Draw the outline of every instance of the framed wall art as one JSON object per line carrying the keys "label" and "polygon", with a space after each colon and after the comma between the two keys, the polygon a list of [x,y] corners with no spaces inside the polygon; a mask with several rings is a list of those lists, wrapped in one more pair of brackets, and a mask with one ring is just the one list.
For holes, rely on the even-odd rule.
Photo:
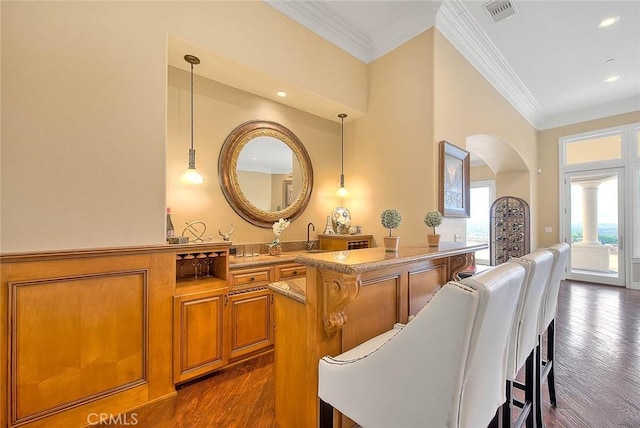
{"label": "framed wall art", "polygon": [[293,200],[293,180],[283,180],[283,198],[284,206],[285,208],[291,205],[291,204]]}
{"label": "framed wall art", "polygon": [[470,156],[468,152],[446,141],[441,141],[439,148],[439,211],[446,217],[470,217]]}

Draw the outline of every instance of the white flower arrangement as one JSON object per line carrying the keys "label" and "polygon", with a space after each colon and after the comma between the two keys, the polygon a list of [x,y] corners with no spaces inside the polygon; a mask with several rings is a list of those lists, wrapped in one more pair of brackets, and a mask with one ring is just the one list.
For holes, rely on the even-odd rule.
{"label": "white flower arrangement", "polygon": [[275,237],[273,241],[269,246],[269,247],[273,247],[280,244],[280,240],[279,237],[283,232],[290,224],[290,221],[286,219],[281,218],[271,226]]}

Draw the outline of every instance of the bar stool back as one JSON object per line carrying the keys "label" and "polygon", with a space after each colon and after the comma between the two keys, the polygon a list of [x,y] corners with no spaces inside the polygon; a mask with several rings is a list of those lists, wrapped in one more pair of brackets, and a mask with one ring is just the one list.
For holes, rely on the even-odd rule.
{"label": "bar stool back", "polygon": [[[526,276],[523,288],[512,327],[508,355],[506,391],[507,400],[503,406],[503,426],[512,426],[512,406],[516,405],[522,409],[513,426],[520,427],[526,422],[527,428],[535,427],[536,405],[535,399],[536,383],[536,351],[538,340],[538,319],[544,293],[548,283],[554,258],[552,252],[545,250],[537,250],[522,257],[509,259],[525,268]],[[513,398],[512,390],[514,386],[525,391],[525,398],[522,402]],[[525,366],[525,384],[516,382],[516,375]]]}
{"label": "bar stool back", "polygon": [[406,326],[395,328],[335,357],[325,356],[319,361],[318,394],[320,401],[320,428],[333,426],[333,407],[360,425],[370,428],[381,427],[415,427],[422,426],[472,428],[487,426],[504,400],[504,372],[506,352],[511,323],[525,274],[524,269],[515,263],[506,263],[474,278],[471,284],[449,282],[416,315]]}
{"label": "bar stool back", "polygon": [[[555,385],[554,364],[555,348],[555,319],[557,314],[558,296],[561,281],[564,275],[566,265],[570,249],[569,245],[565,243],[557,243],[547,249],[554,255],[554,260],[550,277],[540,310],[538,330],[538,343],[536,355],[538,374],[538,386],[536,389],[537,402],[542,403],[541,396],[541,386],[547,378],[548,382],[550,401],[552,406],[556,407],[557,403]],[[542,339],[546,331],[547,335],[547,350],[546,361],[542,360],[541,353],[541,349]],[[542,427],[542,406],[538,406],[536,419],[538,427]]]}

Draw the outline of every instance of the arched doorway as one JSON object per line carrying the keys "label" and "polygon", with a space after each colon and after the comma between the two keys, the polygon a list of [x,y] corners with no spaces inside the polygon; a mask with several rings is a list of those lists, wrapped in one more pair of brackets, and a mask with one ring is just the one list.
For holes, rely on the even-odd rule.
{"label": "arched doorway", "polygon": [[[492,135],[473,135],[466,138],[466,148],[471,154],[471,195],[470,199],[471,214],[467,222],[467,242],[489,243],[489,228],[490,220],[489,209],[496,198],[502,196],[516,196],[522,198],[531,203],[533,191],[530,178],[530,171],[524,160],[508,141]],[[476,257],[477,264],[489,264],[489,249],[477,252]]]}

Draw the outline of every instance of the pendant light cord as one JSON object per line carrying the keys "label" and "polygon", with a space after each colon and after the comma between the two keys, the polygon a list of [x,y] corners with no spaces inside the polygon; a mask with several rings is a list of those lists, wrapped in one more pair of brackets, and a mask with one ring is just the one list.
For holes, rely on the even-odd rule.
{"label": "pendant light cord", "polygon": [[190,113],[191,121],[190,125],[191,131],[191,136],[190,149],[193,150],[193,141],[194,137],[193,126],[194,121],[193,114],[193,63],[190,63],[191,69],[191,79],[190,86],[191,84],[190,93]]}
{"label": "pendant light cord", "polygon": [[342,124],[341,135],[341,174],[344,175],[344,117],[341,117]]}
{"label": "pendant light cord", "polygon": [[200,63],[200,59],[193,55],[185,55],[183,59],[190,64],[190,141],[188,161],[188,170],[181,176],[181,181],[186,184],[202,184],[203,180],[202,176],[197,171],[195,167],[194,131],[194,66]]}
{"label": "pendant light cord", "polygon": [[193,93],[194,81],[194,66],[200,63],[200,59],[192,55],[185,55],[184,59],[190,64],[190,127],[190,138],[189,161],[189,169],[195,169],[195,161],[194,138],[194,97]]}
{"label": "pendant light cord", "polygon": [[341,127],[342,125],[341,134],[341,165],[340,186],[342,188],[344,188],[344,118],[348,116],[346,115],[348,114],[342,113],[337,116],[341,118]]}

